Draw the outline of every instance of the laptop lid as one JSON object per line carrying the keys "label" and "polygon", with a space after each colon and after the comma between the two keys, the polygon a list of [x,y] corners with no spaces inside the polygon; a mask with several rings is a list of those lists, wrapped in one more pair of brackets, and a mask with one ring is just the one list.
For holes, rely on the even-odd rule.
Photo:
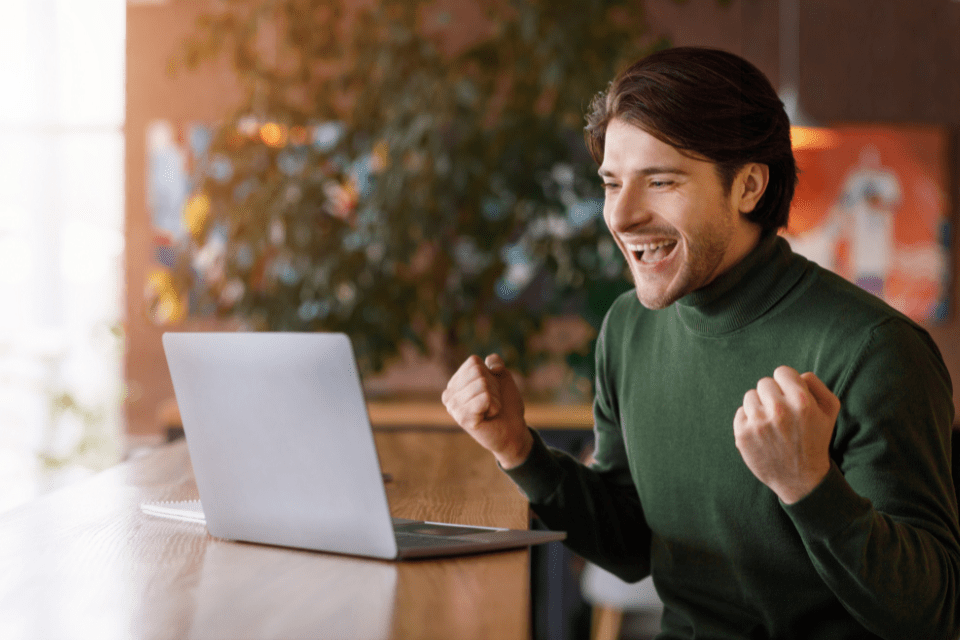
{"label": "laptop lid", "polygon": [[163,342],[209,533],[223,538],[382,558],[396,558],[397,548],[376,452],[351,344],[346,335],[329,333],[164,333]]}
{"label": "laptop lid", "polygon": [[[563,539],[564,532],[518,530],[424,522],[391,518],[354,353],[347,335],[336,333],[202,333],[164,333],[163,341],[202,505],[183,507],[159,506],[160,511],[182,511],[205,523],[211,534],[222,538],[388,559],[442,556],[520,547]],[[144,509],[154,514],[156,505]]]}

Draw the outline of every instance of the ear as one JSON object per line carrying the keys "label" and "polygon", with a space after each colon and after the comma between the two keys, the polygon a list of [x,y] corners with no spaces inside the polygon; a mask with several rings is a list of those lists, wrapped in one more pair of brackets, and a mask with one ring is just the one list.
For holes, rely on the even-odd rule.
{"label": "ear", "polygon": [[766,164],[756,163],[749,163],[741,168],[734,181],[732,194],[735,199],[734,203],[740,213],[745,214],[753,211],[765,191],[769,181],[769,168]]}

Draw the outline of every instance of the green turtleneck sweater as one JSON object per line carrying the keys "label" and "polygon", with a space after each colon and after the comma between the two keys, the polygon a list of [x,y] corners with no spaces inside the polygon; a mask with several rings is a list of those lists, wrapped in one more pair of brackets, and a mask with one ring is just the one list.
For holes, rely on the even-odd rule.
{"label": "green turtleneck sweater", "polygon": [[[598,338],[595,411],[596,461],[589,469],[537,439],[528,461],[508,473],[526,494],[535,512],[550,528],[566,530],[570,549],[626,579],[638,580],[650,573],[664,605],[661,639],[790,639],[833,640],[874,637],[933,640],[957,638],[960,621],[960,530],[950,468],[951,380],[936,346],[922,328],[875,298],[791,251],[785,239],[768,235],[742,262],[707,286],[658,311],[645,309],[631,290],[612,304]],[[788,506],[751,474],[735,446],[732,423],[746,392],[781,365],[814,372],[843,403],[831,444],[832,471],[808,496]]]}

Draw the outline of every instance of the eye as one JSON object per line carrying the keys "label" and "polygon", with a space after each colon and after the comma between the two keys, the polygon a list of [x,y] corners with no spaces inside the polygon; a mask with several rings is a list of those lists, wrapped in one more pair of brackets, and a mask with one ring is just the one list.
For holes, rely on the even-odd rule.
{"label": "eye", "polygon": [[650,186],[654,188],[660,188],[669,186],[673,184],[673,181],[669,180],[650,180]]}
{"label": "eye", "polygon": [[604,181],[603,186],[604,190],[609,191],[615,189],[619,187],[619,183],[614,182],[610,182]]}

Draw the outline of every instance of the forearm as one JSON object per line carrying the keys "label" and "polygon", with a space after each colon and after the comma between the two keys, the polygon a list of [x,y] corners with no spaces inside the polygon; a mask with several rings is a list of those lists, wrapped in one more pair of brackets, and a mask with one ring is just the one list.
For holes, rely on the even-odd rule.
{"label": "forearm", "polygon": [[650,531],[645,521],[637,493],[631,483],[613,473],[599,473],[580,463],[567,454],[548,448],[534,431],[534,438],[530,454],[523,464],[506,472],[527,496],[535,513],[550,529],[567,531],[566,546],[579,555],[628,581],[637,581],[649,574]]}
{"label": "forearm", "polygon": [[858,495],[835,465],[821,484],[806,498],[784,508],[797,527],[809,555],[820,576],[852,615],[870,630],[884,638],[901,639],[929,638],[933,640],[955,640],[960,629],[958,602],[960,598],[960,550],[954,533],[949,527],[937,526],[935,519],[896,517],[878,511],[870,501]]}
{"label": "forearm", "polygon": [[960,625],[960,527],[950,467],[950,430],[954,417],[950,377],[935,345],[926,333],[902,321],[885,322],[867,335],[838,385],[837,395],[843,404],[831,449],[832,467],[827,476],[810,495],[785,509],[793,521],[820,576],[849,611],[868,628],[884,638],[923,638],[956,640]]}

